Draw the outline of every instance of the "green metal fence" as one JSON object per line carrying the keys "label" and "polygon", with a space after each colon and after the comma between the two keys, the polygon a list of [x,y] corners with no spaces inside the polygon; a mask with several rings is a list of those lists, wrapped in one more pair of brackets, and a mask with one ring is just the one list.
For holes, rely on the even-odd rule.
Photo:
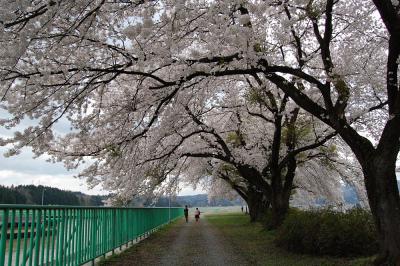
{"label": "green metal fence", "polygon": [[183,215],[183,208],[118,208],[96,207],[44,206],[10,205],[0,205],[0,266],[7,265],[54,265],[58,266],[71,265],[80,265],[91,261],[123,245],[149,234],[159,227]]}

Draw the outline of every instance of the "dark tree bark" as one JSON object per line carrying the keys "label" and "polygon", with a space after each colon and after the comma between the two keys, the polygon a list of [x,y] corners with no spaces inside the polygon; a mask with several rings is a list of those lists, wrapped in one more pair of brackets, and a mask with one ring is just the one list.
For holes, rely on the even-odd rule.
{"label": "dark tree bark", "polygon": [[[271,211],[272,213],[271,220],[267,226],[269,230],[276,229],[283,223],[289,210],[289,206],[295,172],[297,165],[295,158],[291,157],[288,162],[286,175],[283,177],[275,178],[273,179],[281,182],[277,183],[273,183],[274,187],[271,198]],[[278,175],[281,175],[280,171]]]}
{"label": "dark tree bark", "polygon": [[400,6],[393,4],[393,1],[385,0],[372,0],[377,8],[389,34],[387,66],[387,74],[386,79],[389,113],[389,118],[383,131],[377,147],[368,149],[368,144],[362,149],[354,144],[357,137],[349,138],[344,132],[343,137],[355,153],[362,167],[370,206],[379,235],[380,247],[379,255],[376,261],[376,265],[400,265],[400,198],[395,171],[396,167],[396,161],[400,147],[400,86],[397,78],[400,53]]}
{"label": "dark tree bark", "polygon": [[397,188],[397,182],[395,172],[395,166],[393,163],[387,162],[383,156],[374,156],[371,161],[368,168],[363,169],[367,190],[368,197],[371,209],[379,235],[380,251],[377,260],[375,261],[376,265],[400,265],[400,205],[399,192]]}
{"label": "dark tree bark", "polygon": [[[296,69],[290,70],[293,74],[307,82],[313,83],[320,91],[325,105],[324,108],[308,97],[282,76],[278,75],[273,68],[266,73],[267,78],[292,98],[298,105],[336,130],[353,151],[363,170],[365,184],[372,214],[379,234],[380,248],[379,255],[376,261],[376,265],[400,265],[400,199],[395,172],[395,165],[400,146],[400,86],[398,81],[400,46],[400,6],[396,6],[389,0],[373,0],[389,33],[386,83],[387,87],[387,102],[389,109],[388,115],[389,119],[386,124],[376,149],[371,142],[357,133],[345,119],[344,113],[349,95],[349,89],[343,80],[339,77],[336,81],[335,87],[343,86],[334,105],[331,94],[331,84],[323,83],[301,71]],[[320,44],[321,56],[325,69],[329,76],[332,63],[329,45],[332,38],[332,13],[334,1],[328,0],[326,6],[326,17],[324,35],[319,30],[319,26],[314,18],[310,17],[313,24],[315,35]],[[375,110],[378,106],[370,109]]]}
{"label": "dark tree bark", "polygon": [[[391,118],[387,122],[380,139],[377,147],[375,148],[370,141],[359,134],[333,109],[326,110],[317,105],[291,85],[284,84],[282,77],[272,74],[270,79],[289,95],[298,105],[335,129],[352,150],[356,157],[362,168],[370,207],[379,235],[380,247],[379,256],[376,262],[377,265],[400,265],[400,199],[395,172],[396,167],[395,165],[400,146],[400,112],[390,114]],[[400,105],[400,96],[397,94],[397,104]],[[329,119],[325,118],[329,115]]]}
{"label": "dark tree bark", "polygon": [[247,201],[246,201],[249,207],[250,221],[253,222],[260,221],[264,216],[268,212],[270,204],[269,199],[268,201],[265,195],[265,194],[260,191],[257,191],[253,189],[250,189],[247,195]]}
{"label": "dark tree bark", "polygon": [[238,165],[237,168],[242,177],[246,179],[249,183],[246,190],[244,198],[249,208],[250,219],[252,223],[253,222],[259,221],[267,212],[270,206],[270,198],[272,194],[270,185],[264,180],[259,172],[255,169],[247,165]]}
{"label": "dark tree bark", "polygon": [[267,228],[270,230],[277,229],[284,221],[288,212],[289,208],[289,198],[286,198],[283,194],[279,194],[277,195],[273,195],[271,203],[271,219],[272,220],[268,221]]}
{"label": "dark tree bark", "polygon": [[[249,208],[250,220],[252,222],[260,221],[261,218],[266,214],[269,209],[270,205],[270,201],[268,198],[269,194],[262,190],[257,189],[257,187],[249,183],[245,186],[240,186],[231,181],[228,173],[220,173],[220,177],[228,183],[246,202]],[[252,171],[242,169],[246,174],[250,174]]]}
{"label": "dark tree bark", "polygon": [[[388,122],[385,128],[378,146],[375,149],[368,141],[363,141],[347,132],[342,132],[343,137],[355,154],[362,167],[363,171],[365,184],[370,207],[376,226],[379,236],[380,249],[379,254],[375,262],[376,265],[400,265],[400,198],[395,170],[396,168],[396,161],[399,150],[400,142],[399,138],[400,126],[400,117],[398,116]],[[350,129],[350,133],[354,130]]]}

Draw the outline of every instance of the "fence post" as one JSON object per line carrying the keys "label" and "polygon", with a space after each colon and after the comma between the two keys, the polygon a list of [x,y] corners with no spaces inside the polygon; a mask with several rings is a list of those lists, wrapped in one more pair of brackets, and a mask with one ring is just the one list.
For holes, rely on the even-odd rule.
{"label": "fence post", "polygon": [[[35,250],[34,265],[39,265],[40,244],[41,232],[41,216],[42,212],[41,209],[39,209],[37,215],[36,221],[36,225],[35,244]],[[31,256],[33,256],[33,252],[31,252]],[[31,237],[33,237],[32,232],[31,233]]]}
{"label": "fence post", "polygon": [[4,209],[3,212],[1,232],[0,249],[0,265],[4,265],[5,260],[6,246],[7,233],[8,221],[8,214],[9,210],[8,209]]}

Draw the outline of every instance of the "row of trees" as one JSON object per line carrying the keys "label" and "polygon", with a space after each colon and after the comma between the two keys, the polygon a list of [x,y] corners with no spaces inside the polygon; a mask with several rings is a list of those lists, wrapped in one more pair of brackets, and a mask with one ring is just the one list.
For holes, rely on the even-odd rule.
{"label": "row of trees", "polygon": [[61,190],[56,188],[41,186],[27,185],[21,185],[17,186],[8,187],[0,186],[0,204],[26,204],[41,205],[42,203],[45,205],[62,205],[85,206],[102,206],[105,197],[99,196],[91,196],[80,193],[68,191]]}
{"label": "row of trees", "polygon": [[26,203],[26,197],[13,189],[8,188],[3,186],[0,186],[0,203],[5,204],[22,204]]}
{"label": "row of trees", "polygon": [[[9,114],[0,124],[16,131],[14,137],[3,139],[2,144],[10,146],[9,155],[17,154],[23,146],[31,146],[37,155],[48,153],[56,160],[63,161],[68,168],[75,168],[81,164],[90,165],[80,174],[93,184],[102,182],[104,187],[115,191],[122,199],[152,191],[175,190],[182,178],[193,183],[208,182],[210,177],[225,181],[248,201],[255,218],[267,208],[271,208],[274,218],[270,228],[278,227],[288,210],[290,195],[296,187],[309,191],[334,195],[332,186],[345,176],[361,190],[356,178],[360,168],[363,175],[368,200],[380,238],[380,254],[377,264],[400,263],[400,201],[395,172],[400,143],[400,103],[398,75],[400,48],[400,6],[398,1],[381,0],[345,1],[323,0],[271,1],[184,1],[174,0],[152,1],[52,1],[16,2],[2,6],[0,41],[3,48],[0,55],[2,106]],[[64,119],[68,119],[73,130],[68,135],[55,131],[55,125]],[[20,130],[15,128],[28,117],[33,125]],[[316,181],[313,172],[325,173]],[[346,150],[351,148],[353,156]]]}

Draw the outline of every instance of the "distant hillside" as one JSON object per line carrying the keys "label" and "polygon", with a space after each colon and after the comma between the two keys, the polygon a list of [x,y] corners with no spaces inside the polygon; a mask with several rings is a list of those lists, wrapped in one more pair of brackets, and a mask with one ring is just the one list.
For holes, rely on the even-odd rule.
{"label": "distant hillside", "polygon": [[[235,206],[242,205],[240,198],[235,200],[219,199],[213,200],[209,202],[207,194],[197,194],[199,195],[178,196],[171,199],[171,206],[175,207],[186,206],[184,205],[200,207],[225,206]],[[165,207],[169,206],[169,199],[166,197],[162,197],[155,203],[150,201],[146,201],[142,204],[145,206],[150,206]]]}
{"label": "distant hillside", "polygon": [[42,194],[44,191],[43,205],[62,205],[85,206],[102,206],[105,196],[93,196],[84,194],[80,192],[73,192],[45,186],[24,185],[8,187],[2,186],[0,184],[0,204],[21,204],[42,205]]}
{"label": "distant hillside", "polygon": [[[353,206],[359,204],[359,199],[355,189],[354,186],[353,186],[349,184],[344,184],[346,185],[343,185],[342,189],[344,201],[346,204],[353,205]],[[316,201],[317,206],[318,205],[325,205],[329,203],[323,198],[321,198]],[[397,180],[397,184],[400,192],[400,180]]]}
{"label": "distant hillside", "polygon": [[207,194],[201,194],[197,195],[183,196],[178,196],[177,198],[177,202],[181,204],[182,206],[186,205],[191,206],[205,207],[210,206],[235,206],[240,205],[242,204],[240,199],[231,200],[225,199],[214,199],[209,202]]}

